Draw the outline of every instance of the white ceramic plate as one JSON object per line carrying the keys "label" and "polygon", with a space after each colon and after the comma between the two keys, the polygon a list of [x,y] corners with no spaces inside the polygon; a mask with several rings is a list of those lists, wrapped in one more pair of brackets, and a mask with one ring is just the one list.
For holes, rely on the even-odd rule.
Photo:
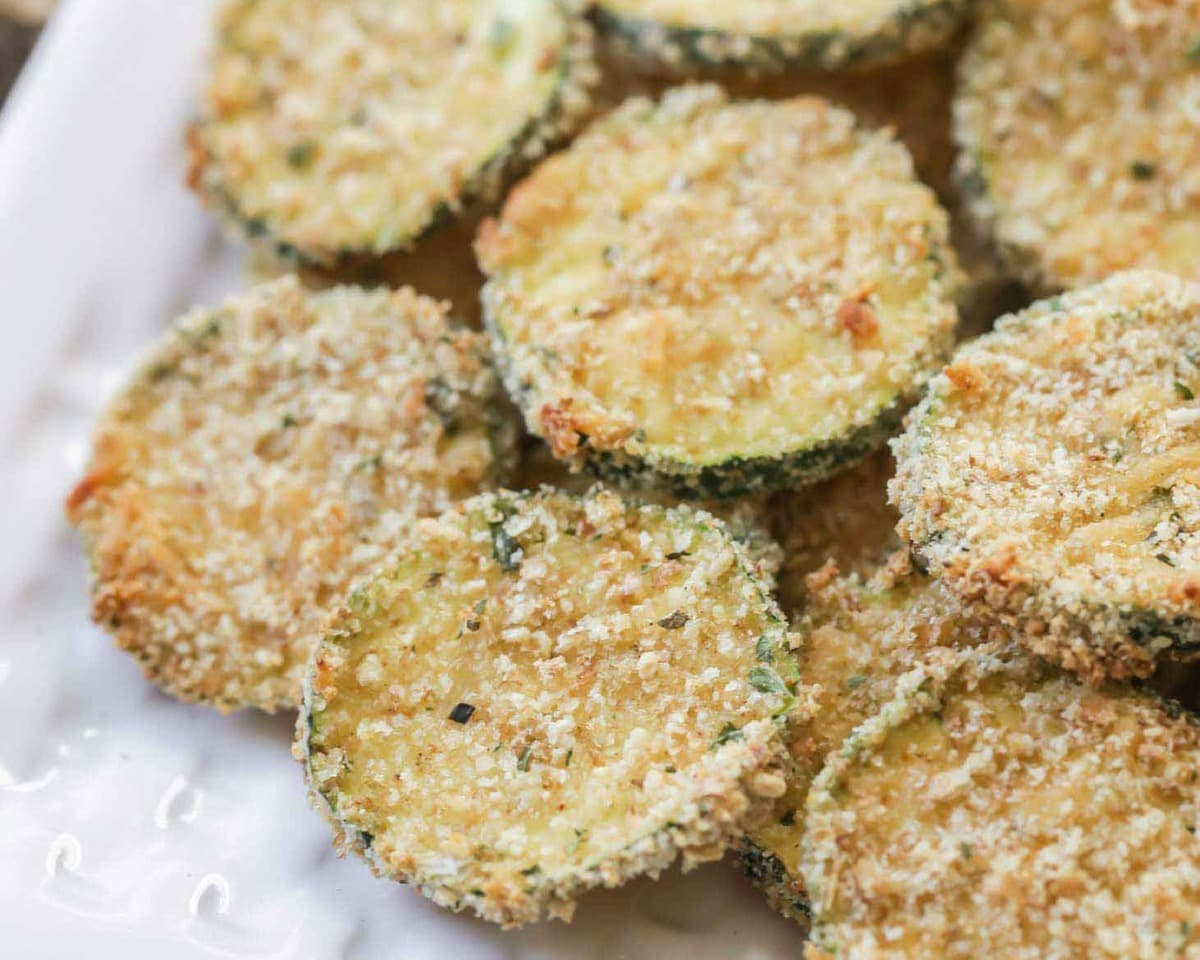
{"label": "white ceramic plate", "polygon": [[222,717],[160,696],[86,618],[86,564],[61,518],[61,501],[84,462],[91,420],[138,353],[186,305],[220,297],[241,285],[242,252],[228,244],[183,188],[182,133],[192,108],[206,39],[209,0],[68,0],[58,11],[0,120],[0,517],[0,956],[7,960],[244,958],[489,960],[561,957],[664,960],[768,960],[802,953],[796,927],[776,917],[730,865],[718,865],[584,898],[573,925],[550,924],[507,935],[471,918],[442,912],[408,889],[372,878],[361,862],[336,860],[327,828],[307,807],[299,769],[289,756],[291,718]]}

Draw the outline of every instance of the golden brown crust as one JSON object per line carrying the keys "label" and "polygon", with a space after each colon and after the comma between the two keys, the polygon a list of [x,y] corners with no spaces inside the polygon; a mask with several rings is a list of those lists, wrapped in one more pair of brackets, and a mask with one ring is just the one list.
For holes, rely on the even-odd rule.
{"label": "golden brown crust", "polygon": [[1200,412],[1195,399],[1200,387],[1200,287],[1161,273],[1134,272],[1035,306],[998,324],[997,332],[963,347],[912,415],[907,433],[894,444],[899,467],[891,492],[903,515],[900,529],[923,561],[982,614],[1007,622],[1033,650],[1094,678],[1144,676],[1163,654],[1189,654],[1200,645],[1200,603],[1190,588],[1200,569]]}
{"label": "golden brown crust", "polygon": [[342,844],[366,856],[375,872],[414,884],[438,903],[511,926],[550,916],[569,916],[578,892],[663,869],[681,855],[686,866],[718,857],[743,828],[762,819],[785,788],[785,735],[799,701],[807,697],[790,657],[785,623],[734,540],[715,517],[689,508],[636,507],[603,490],[578,498],[547,488],[533,494],[486,494],[416,528],[385,568],[360,587],[330,625],[309,672],[297,741],[319,807],[331,819]]}
{"label": "golden brown crust", "polygon": [[1200,908],[1200,782],[1200,730],[1192,720],[1173,715],[1154,698],[1122,689],[1093,690],[1022,653],[983,648],[965,654],[953,670],[916,671],[902,679],[900,694],[874,719],[859,727],[815,783],[809,798],[803,870],[813,898],[816,944],[841,960],[1004,957],[1016,960],[1200,957],[1200,929],[1193,922]]}
{"label": "golden brown crust", "polygon": [[200,310],[184,318],[147,357],[130,383],[105,412],[96,430],[94,461],[67,501],[68,517],[81,530],[94,570],[93,617],[142,663],[147,675],[174,695],[228,709],[249,706],[272,710],[297,704],[303,668],[326,610],[352,582],[385,557],[393,538],[414,520],[495,484],[512,460],[516,433],[498,406],[499,385],[480,337],[448,327],[442,306],[408,291],[371,293],[345,288],[309,295],[291,278],[254,289],[214,310]]}

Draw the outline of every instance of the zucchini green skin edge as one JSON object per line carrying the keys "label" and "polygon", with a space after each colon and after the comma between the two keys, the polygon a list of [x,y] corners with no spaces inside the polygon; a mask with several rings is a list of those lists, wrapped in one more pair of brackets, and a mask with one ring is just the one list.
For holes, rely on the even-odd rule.
{"label": "zucchini green skin edge", "polygon": [[[618,885],[612,882],[614,867],[622,882],[644,874],[655,876],[675,863],[682,854],[674,836],[682,829],[680,824],[669,824],[635,839],[625,847],[591,864],[578,874],[556,879],[551,891],[567,900],[590,889]],[[314,737],[320,730],[315,716],[311,669],[303,680],[301,704],[297,714],[291,755],[304,766],[310,803],[334,830],[339,853],[351,850],[362,858],[376,876],[396,880],[394,873],[374,856],[374,835],[345,821],[330,798],[316,787],[310,768]],[[730,534],[729,538],[736,551],[738,564],[750,582],[756,586],[758,597],[772,608],[770,618],[786,629],[787,619],[757,574],[743,544]],[[471,908],[479,912],[483,891],[458,891],[455,901],[449,903],[445,897],[447,887],[422,883],[413,885],[428,899],[457,913]],[[793,653],[784,644],[773,650],[775,659],[796,666]],[[699,513],[694,521],[702,525],[713,524],[723,527],[723,522],[707,513]],[[509,493],[512,503],[533,498],[537,492]],[[772,725],[777,731],[788,728],[788,716],[774,717]]]}
{"label": "zucchini green skin edge", "polygon": [[[1093,654],[1104,660],[1121,657],[1122,652],[1133,652],[1148,676],[1163,653],[1155,647],[1155,641],[1164,637],[1171,639],[1170,655],[1176,659],[1200,659],[1200,620],[1185,616],[1168,616],[1149,608],[1130,605],[1114,606],[1095,601],[1082,603],[1078,612],[1072,613],[1056,603],[1051,595],[1051,583],[1031,583],[1033,603],[1020,613],[1007,610],[998,611],[982,599],[963,598],[967,606],[983,618],[1009,620],[1018,628],[1026,626],[1032,618],[1053,624],[1055,635],[1088,638],[1087,645]],[[893,452],[899,458],[922,456],[931,427],[937,418],[937,396],[927,388],[919,406],[914,410],[909,431],[892,442]],[[934,578],[940,575],[940,563],[930,554],[934,544],[950,535],[946,530],[935,530],[930,538],[910,545],[913,562],[920,572]]]}
{"label": "zucchini green skin edge", "polygon": [[737,67],[773,72],[808,69],[829,70],[861,66],[883,66],[943,45],[964,21],[972,0],[943,0],[917,9],[906,3],[892,18],[888,28],[862,37],[840,31],[821,31],[783,36],[739,35],[706,28],[673,26],[616,14],[599,1],[593,7],[592,15],[599,31],[621,50],[640,61],[675,68],[709,70]]}
{"label": "zucchini green skin edge", "polygon": [[[558,64],[557,83],[541,114],[533,117],[500,149],[494,153],[464,182],[457,198],[441,202],[430,213],[427,221],[407,238],[387,250],[348,248],[317,253],[278,238],[263,219],[244,216],[236,198],[219,184],[206,184],[200,189],[214,200],[223,218],[252,243],[265,243],[285,265],[301,269],[335,270],[411,249],[420,240],[456,219],[464,204],[476,200],[489,201],[498,196],[505,187],[526,172],[546,150],[574,127],[576,110],[567,109],[573,93],[590,88],[593,80],[590,55],[581,62],[579,55],[580,44],[590,45],[591,39],[586,27],[560,2],[561,14],[573,23]],[[204,126],[204,120],[194,126],[198,130]]]}
{"label": "zucchini green skin edge", "polygon": [[[622,451],[597,450],[582,436],[579,453],[584,471],[605,483],[628,489],[658,489],[684,500],[724,500],[767,491],[786,490],[818,482],[855,466],[897,433],[909,408],[919,397],[907,394],[878,410],[871,421],[833,439],[826,439],[779,457],[734,457],[719,463],[698,465],[653,455],[638,457]],[[535,411],[530,406],[532,391],[511,362],[503,327],[485,295],[483,312],[484,326],[491,339],[496,366],[511,398],[521,407],[529,430],[537,436]],[[931,377],[939,364],[949,357],[953,337],[949,336],[943,341],[934,342],[915,362],[915,367],[928,369]]]}
{"label": "zucchini green skin edge", "polygon": [[790,875],[780,859],[747,839],[743,838],[736,850],[737,862],[750,881],[763,893],[771,907],[786,918],[794,921],[802,927],[805,935],[811,930],[812,911],[802,883],[796,878]]}

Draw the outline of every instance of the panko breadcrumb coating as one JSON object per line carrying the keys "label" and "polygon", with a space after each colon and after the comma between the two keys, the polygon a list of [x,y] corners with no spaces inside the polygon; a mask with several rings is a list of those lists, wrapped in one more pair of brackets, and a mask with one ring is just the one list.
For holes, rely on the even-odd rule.
{"label": "panko breadcrumb coating", "polygon": [[891,62],[946,44],[964,19],[970,0],[738,0],[734,2],[700,2],[693,0],[595,0],[594,12],[608,40],[629,57],[683,73],[706,68],[738,68],[758,71],[803,68],[825,70]]}
{"label": "panko breadcrumb coating", "polygon": [[568,151],[545,162],[511,194],[498,221],[485,223],[476,246],[485,273],[484,312],[510,392],[521,401],[531,432],[548,440],[555,454],[625,486],[659,485],[683,497],[723,497],[821,479],[878,447],[924,379],[941,363],[953,333],[958,270],[948,243],[946,217],[931,191],[915,180],[910,156],[888,133],[858,130],[853,116],[818,99],[731,103],[716,86],[690,86],[669,92],[659,104],[635,98],[589,129]]}
{"label": "panko breadcrumb coating", "polygon": [[805,801],[814,777],[856,727],[871,717],[894,696],[899,677],[913,670],[953,662],[954,652],[985,642],[989,631],[966,614],[960,602],[945,587],[913,570],[905,553],[898,553],[865,584],[858,576],[835,577],[832,570],[812,575],[813,594],[805,614],[795,626],[802,639],[797,652],[802,677],[816,689],[811,716],[798,727],[789,746],[795,765],[788,791],[776,809],[776,822],[750,832],[739,849],[740,862],[779,911],[807,926],[810,913],[800,869],[801,843],[804,835]]}
{"label": "panko breadcrumb coating", "polygon": [[443,307],[408,290],[367,292],[346,287],[309,295],[293,277],[254,289],[216,308],[191,312],[163,337],[98,423],[93,461],[68,501],[68,517],[81,531],[93,567],[93,616],[143,667],[149,677],[175,696],[228,709],[250,706],[270,711],[298,704],[303,668],[326,616],[353,581],[372,570],[417,518],[438,512],[501,481],[515,456],[516,431],[501,402],[499,383],[480,336],[448,327]]}
{"label": "panko breadcrumb coating", "polygon": [[326,266],[348,257],[380,255],[403,249],[471,197],[493,198],[511,174],[545,152],[546,143],[569,130],[586,107],[586,89],[594,80],[590,34],[572,0],[250,0],[223,0],[217,15],[216,38],[202,118],[189,136],[193,185],[249,237],[262,237],[288,258]]}
{"label": "panko breadcrumb coating", "polygon": [[980,649],[966,653],[957,669],[907,674],[896,699],[858,729],[819,777],[809,795],[803,871],[811,894],[815,921],[809,960],[835,956],[840,960],[1004,957],[1008,960],[1153,960],[1200,957],[1200,728],[1149,696],[1121,689],[1095,690],[1021,653]]}
{"label": "panko breadcrumb coating", "polygon": [[991,0],[963,65],[955,115],[963,188],[971,195],[973,212],[1028,281],[1044,288],[1079,287],[1129,268],[1154,268],[1200,280],[1200,0]]}
{"label": "panko breadcrumb coating", "polygon": [[952,363],[931,383],[904,436],[894,443],[899,468],[891,493],[902,514],[900,530],[923,563],[984,615],[1003,620],[1035,651],[1094,678],[1145,676],[1163,654],[1191,654],[1200,644],[1200,401],[1200,286],[1160,273],[1131,271],[1096,286],[1042,302],[999,323],[996,332],[960,348]]}
{"label": "panko breadcrumb coating", "polygon": [[547,489],[533,494],[485,494],[436,519],[421,521],[383,570],[359,588],[329,626],[309,673],[296,744],[318,804],[332,822],[342,846],[363,855],[377,873],[413,884],[437,903],[513,927],[548,915],[569,918],[578,892],[661,870],[682,855],[685,867],[718,857],[743,828],[761,821],[787,787],[784,739],[793,715],[807,708],[781,614],[751,571],[745,554],[715,517],[689,508],[637,507],[599,489],[581,498]]}

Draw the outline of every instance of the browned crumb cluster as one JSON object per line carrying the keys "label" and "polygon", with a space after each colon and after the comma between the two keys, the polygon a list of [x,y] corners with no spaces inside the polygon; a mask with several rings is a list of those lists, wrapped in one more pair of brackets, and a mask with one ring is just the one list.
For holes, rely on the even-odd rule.
{"label": "browned crumb cluster", "polygon": [[661,483],[692,495],[721,496],[819,478],[864,454],[942,357],[953,331],[958,270],[948,243],[946,218],[931,191],[916,181],[908,153],[888,135],[859,130],[852,115],[818,99],[732,103],[713,85],[670,91],[659,104],[635,98],[595,125],[568,151],[545,162],[509,197],[499,222],[485,224],[476,247],[486,274],[485,317],[503,362],[510,391],[521,400],[531,431],[547,440],[556,454],[626,483]]}
{"label": "browned crumb cluster", "polygon": [[265,236],[280,252],[308,263],[331,264],[351,255],[378,255],[404,248],[471,197],[494,195],[510,173],[544,153],[546,142],[569,129],[586,107],[586,87],[594,80],[589,32],[573,0],[408,0],[377,3],[357,0],[224,0],[217,15],[216,38],[202,118],[191,135],[192,183],[251,237]]}
{"label": "browned crumb cluster", "polygon": [[358,589],[330,626],[309,674],[297,740],[316,798],[348,847],[365,856],[377,873],[412,883],[438,903],[512,926],[550,915],[569,916],[577,892],[663,869],[682,854],[685,866],[717,857],[744,827],[761,821],[786,788],[784,739],[792,714],[807,708],[781,614],[751,571],[745,554],[715,517],[689,508],[637,507],[599,489],[581,498],[543,488],[539,493],[482,495],[435,519],[421,521],[387,566]]}
{"label": "browned crumb cluster", "polygon": [[973,197],[973,211],[1030,282],[1050,287],[1071,287],[1095,282],[1116,271],[1139,267],[1161,269],[1200,279],[1200,4],[1194,0],[1010,0],[991,4],[963,63],[955,118],[964,187]]}
{"label": "browned crumb cluster", "polygon": [[93,615],[157,682],[175,695],[227,709],[248,706],[271,710],[297,704],[302,673],[324,618],[349,585],[381,562],[414,521],[496,484],[515,453],[515,430],[499,406],[499,383],[480,337],[448,327],[443,307],[408,290],[370,293],[346,287],[308,295],[293,278],[258,287],[214,310],[199,310],[180,321],[146,359],[97,425],[94,460],[68,501],[69,519],[82,530],[94,572]]}
{"label": "browned crumb cluster", "polygon": [[962,347],[913,415],[907,432],[895,445],[900,470],[891,490],[903,516],[900,529],[924,562],[985,615],[1004,617],[1034,650],[1093,677],[1145,675],[1163,652],[1189,653],[1200,645],[1200,401],[1200,287],[1164,274],[1137,272],[1119,275],[1097,286],[1043,302],[1000,323],[995,333]]}
{"label": "browned crumb cluster", "polygon": [[1200,732],[1194,720],[1175,716],[1154,699],[1130,691],[1092,689],[1021,654],[982,649],[966,653],[955,670],[918,671],[903,678],[897,698],[854,734],[816,781],[809,798],[803,870],[815,912],[813,958],[835,956],[844,960],[912,957],[1071,960],[1104,957],[1147,960],[1200,957]]}

